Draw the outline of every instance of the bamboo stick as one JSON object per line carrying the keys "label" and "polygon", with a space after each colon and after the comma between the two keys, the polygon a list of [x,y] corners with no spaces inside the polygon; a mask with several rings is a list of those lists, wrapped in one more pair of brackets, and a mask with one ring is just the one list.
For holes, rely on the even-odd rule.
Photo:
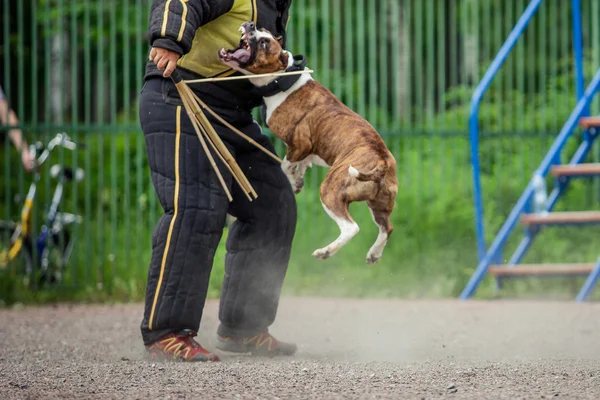
{"label": "bamboo stick", "polygon": [[194,92],[186,85],[184,91],[184,95],[186,99],[193,111],[196,122],[199,123],[207,137],[211,146],[214,146],[217,153],[221,159],[226,165],[246,195],[252,201],[249,194],[252,194],[256,199],[258,196],[250,183],[239,167],[236,161],[222,141],[206,117],[197,103],[193,99]]}
{"label": "bamboo stick", "polygon": [[[230,165],[226,161],[217,148],[206,131],[201,126],[201,130],[207,139],[208,142],[224,164],[239,185],[239,186],[243,188],[242,182],[241,182],[239,177],[234,173]],[[243,190],[246,196],[251,203],[253,200],[249,193]]]}
{"label": "bamboo stick", "polygon": [[[221,153],[217,150],[205,131],[203,126],[198,122],[196,115],[193,111],[188,111],[188,114],[200,140],[203,141],[205,137],[206,139],[213,149],[219,158],[220,158],[234,178],[239,182],[239,178],[235,175],[231,169],[229,164],[225,161]],[[189,91],[188,93],[189,88],[186,88],[181,95],[185,97],[184,101],[190,109],[194,108],[191,104],[192,100]],[[222,185],[226,184],[225,183],[220,172],[217,168],[215,171],[219,177]],[[232,202],[230,194],[228,195],[228,199]],[[225,190],[228,192],[228,189]]]}
{"label": "bamboo stick", "polygon": [[237,134],[246,140],[278,162],[282,164],[282,161],[277,155],[270,151],[242,132],[229,123],[221,117],[211,109],[192,91],[192,95],[196,101],[200,104],[201,107],[207,111],[220,122]]}
{"label": "bamboo stick", "polygon": [[[194,115],[190,113],[190,118],[193,125],[201,142],[207,142],[211,144],[209,140],[208,141],[204,131],[200,124],[196,120]],[[213,166],[221,184],[226,192],[229,201],[232,202],[232,196],[223,177],[215,163]],[[218,151],[214,151],[221,160],[222,157]],[[224,163],[227,168],[229,169],[228,163]]]}
{"label": "bamboo stick", "polygon": [[269,77],[274,77],[292,75],[312,73],[315,71],[308,69],[307,70],[287,72],[281,72],[261,74],[246,75],[229,77],[223,77],[207,78],[188,80],[184,80],[185,83],[198,83],[213,82],[226,81],[248,79],[254,78]]}
{"label": "bamboo stick", "polygon": [[215,142],[220,151],[225,153],[226,158],[230,164],[235,174],[239,176],[243,184],[243,189],[252,194],[256,199],[258,196],[245,175],[235,160],[231,155],[226,147],[222,142],[220,138],[202,111],[203,110],[198,109],[197,117],[199,118],[200,123],[204,125],[204,127],[210,136]]}
{"label": "bamboo stick", "polygon": [[229,201],[234,201],[220,171],[217,166],[215,161],[210,152],[206,144],[202,134],[199,131],[199,126],[197,125],[197,121],[195,121],[195,115],[191,113],[190,108],[189,99],[186,95],[185,90],[187,87],[180,82],[175,84],[178,91],[182,100],[184,107],[186,110],[198,137],[201,143],[201,145],[208,158],[210,163],[214,170],[224,190]]}
{"label": "bamboo stick", "polygon": [[[251,194],[256,198],[259,197],[252,186],[227,148],[223,143],[204,113],[202,111],[197,103],[194,103],[197,118],[201,124],[202,124],[209,135],[213,140],[218,149],[225,157],[227,161],[231,166],[235,174],[239,176],[242,183],[243,184],[242,189]],[[192,96],[193,92],[188,88]]]}

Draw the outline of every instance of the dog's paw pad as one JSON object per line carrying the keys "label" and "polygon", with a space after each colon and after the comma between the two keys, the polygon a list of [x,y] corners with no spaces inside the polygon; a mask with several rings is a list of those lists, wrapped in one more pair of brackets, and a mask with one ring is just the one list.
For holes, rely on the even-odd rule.
{"label": "dog's paw pad", "polygon": [[317,258],[320,259],[324,260],[330,257],[330,252],[328,249],[324,248],[325,249],[319,249],[314,251],[312,255]]}
{"label": "dog's paw pad", "polygon": [[376,264],[380,259],[381,258],[374,255],[368,255],[366,260],[367,264],[372,265]]}
{"label": "dog's paw pad", "polygon": [[304,181],[303,179],[299,179],[295,181],[294,186],[294,190],[295,194],[297,194],[301,192],[304,186]]}

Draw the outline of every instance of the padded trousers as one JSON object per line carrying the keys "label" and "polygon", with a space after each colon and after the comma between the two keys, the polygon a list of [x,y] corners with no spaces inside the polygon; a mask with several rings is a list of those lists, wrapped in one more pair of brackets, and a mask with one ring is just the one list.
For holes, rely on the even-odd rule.
{"label": "padded trousers", "polygon": [[[154,78],[147,81],[140,96],[139,117],[145,140],[147,158],[155,191],[164,212],[158,221],[152,236],[152,251],[146,291],[144,316],[141,325],[142,336],[145,344],[150,344],[167,334],[187,329],[198,331],[205,303],[215,252],[221,240],[228,212],[238,219],[230,226],[226,243],[225,272],[220,301],[218,333],[225,336],[249,336],[268,328],[274,321],[289,260],[296,224],[297,210],[294,193],[278,163],[213,119],[209,119],[258,194],[258,198],[250,202],[217,156],[212,154],[233,196],[233,202],[229,202],[194,130],[173,83],[168,79]],[[219,106],[212,108],[222,117],[269,150],[274,151],[273,146],[253,119],[249,109]]]}

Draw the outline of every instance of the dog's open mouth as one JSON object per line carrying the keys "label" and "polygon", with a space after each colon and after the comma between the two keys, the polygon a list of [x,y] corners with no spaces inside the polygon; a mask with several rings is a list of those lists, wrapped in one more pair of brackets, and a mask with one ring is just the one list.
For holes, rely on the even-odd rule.
{"label": "dog's open mouth", "polygon": [[251,63],[254,53],[254,46],[252,38],[253,38],[253,32],[250,30],[242,26],[239,29],[242,33],[241,39],[237,48],[232,50],[225,50],[224,48],[219,51],[219,56],[222,61],[227,62],[236,61],[240,66],[246,65]]}

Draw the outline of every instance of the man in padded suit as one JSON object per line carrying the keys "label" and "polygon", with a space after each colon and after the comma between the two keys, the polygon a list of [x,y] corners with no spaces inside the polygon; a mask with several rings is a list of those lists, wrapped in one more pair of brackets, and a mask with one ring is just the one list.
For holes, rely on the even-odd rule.
{"label": "man in padded suit", "polygon": [[[220,241],[228,212],[236,218],[229,231],[226,244],[225,273],[220,302],[216,347],[222,351],[252,353],[258,355],[290,355],[296,352],[296,345],[278,341],[268,331],[276,316],[281,289],[285,276],[296,226],[297,210],[293,191],[279,164],[208,115],[208,117],[258,194],[258,199],[250,202],[217,160],[235,200],[229,203],[195,133],[170,76],[175,68],[184,80],[228,76],[236,73],[220,62],[217,56],[219,49],[237,47],[241,35],[238,29],[244,21],[253,21],[258,28],[265,28],[284,39],[291,0],[155,0],[152,6],[149,26],[150,54],[146,68],[144,88],[141,93],[139,113],[153,185],[164,211],[153,232],[152,251],[141,331],[146,350],[154,357],[190,361],[215,361],[220,359],[194,340],[202,317],[215,250]],[[251,110],[262,104],[262,97],[253,91],[250,83],[243,80],[215,83],[190,84],[195,93],[223,118],[270,150],[275,150],[252,117]]]}

